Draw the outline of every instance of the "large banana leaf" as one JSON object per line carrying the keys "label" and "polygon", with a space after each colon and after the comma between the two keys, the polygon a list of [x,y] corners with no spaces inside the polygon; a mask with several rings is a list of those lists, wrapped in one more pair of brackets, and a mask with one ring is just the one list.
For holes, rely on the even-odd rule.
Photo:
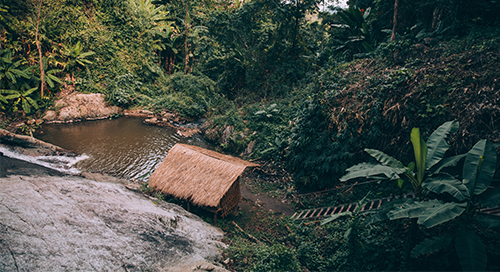
{"label": "large banana leaf", "polygon": [[426,168],[425,168],[428,149],[426,144],[423,140],[422,136],[421,136],[419,128],[413,128],[411,134],[411,140],[413,147],[417,169],[417,179],[420,185],[422,183],[424,176]]}
{"label": "large banana leaf", "polygon": [[425,227],[430,228],[456,218],[464,212],[467,206],[467,203],[461,203],[450,202],[446,203],[430,207],[423,212],[419,217],[417,224],[423,224]]}
{"label": "large banana leaf", "polygon": [[56,82],[60,84],[62,84],[62,81],[54,75],[50,73],[48,73],[47,72],[46,77],[47,75],[46,80],[49,86],[52,88],[55,86],[54,82]]}
{"label": "large banana leaf", "polygon": [[438,163],[433,166],[429,171],[431,175],[440,173],[440,172],[443,168],[455,166],[460,160],[466,156],[466,154],[460,154],[462,155],[457,155],[452,157],[446,158],[442,160]]}
{"label": "large banana leaf", "polygon": [[26,100],[36,109],[40,108],[39,107],[36,101],[29,97],[25,97],[25,101]]}
{"label": "large banana leaf", "polygon": [[366,152],[378,161],[384,165],[397,168],[404,168],[404,167],[403,163],[388,155],[381,151],[373,149],[365,149],[365,153]]}
{"label": "large banana leaf", "polygon": [[461,266],[463,271],[484,271],[486,267],[487,263],[487,257],[484,245],[479,237],[473,231],[467,230],[461,230],[457,235],[455,242],[456,251],[460,261]]}
{"label": "large banana leaf", "polygon": [[333,221],[341,217],[346,216],[351,216],[352,214],[352,212],[348,211],[346,212],[344,212],[333,215],[321,221],[321,225],[324,225]]}
{"label": "large banana leaf", "polygon": [[436,129],[429,137],[426,143],[428,148],[428,151],[426,159],[426,164],[425,169],[428,170],[442,159],[450,146],[447,142],[446,139],[449,133],[454,133],[458,130],[459,124],[457,121],[450,121],[446,122]]}
{"label": "large banana leaf", "polygon": [[398,179],[399,175],[407,171],[405,168],[396,168],[378,164],[366,163],[362,163],[357,165],[356,165],[347,169],[348,172],[349,173],[340,178],[340,181],[345,181],[356,178],[365,177],[370,177],[374,176],[383,175],[390,179]]}
{"label": "large banana leaf", "polygon": [[500,205],[500,187],[495,187],[497,188],[487,190],[482,194],[479,196],[479,200],[480,204],[486,207],[494,207]]}
{"label": "large banana leaf", "polygon": [[5,94],[9,94],[18,93],[18,91],[14,90],[12,90],[0,89],[0,101],[1,101],[7,104],[8,103],[7,99],[10,99],[8,95],[6,96],[2,95]]}
{"label": "large banana leaf", "polygon": [[469,192],[466,186],[460,181],[450,176],[441,176],[437,177],[433,177],[426,180],[422,187],[428,189],[428,190],[438,194],[448,193],[455,198],[460,202],[464,201],[470,198]]}
{"label": "large banana leaf", "polygon": [[421,255],[429,254],[435,252],[436,252],[447,247],[451,244],[452,238],[451,236],[447,235],[441,235],[443,236],[439,236],[428,238],[427,238],[416,246],[413,249],[411,253],[411,257],[415,258]]}
{"label": "large banana leaf", "polygon": [[30,95],[39,88],[37,87],[33,87],[35,88],[32,88],[26,91],[21,95],[25,97],[26,97]]}
{"label": "large banana leaf", "polygon": [[438,205],[442,205],[442,202],[436,200],[432,200],[423,202],[415,201],[415,199],[408,199],[401,207],[396,207],[391,211],[387,213],[388,219],[393,220],[403,218],[416,218],[422,215],[423,212],[430,208],[432,208]]}
{"label": "large banana leaf", "polygon": [[22,100],[22,105],[23,111],[27,114],[29,114],[31,111],[31,109],[27,100],[25,99]]}
{"label": "large banana leaf", "polygon": [[8,103],[8,102],[3,95],[0,95],[0,101],[6,104]]}
{"label": "large banana leaf", "polygon": [[367,214],[365,221],[366,226],[367,225],[386,220],[389,220],[388,213],[393,210],[397,207],[401,207],[404,203],[408,201],[408,199],[395,199],[393,200],[385,203],[381,205],[380,209],[367,211],[364,213]]}
{"label": "large banana leaf", "polygon": [[19,91],[15,90],[10,90],[13,92],[9,92],[12,94],[5,96],[5,99],[15,99],[20,97],[21,95],[21,93]]}
{"label": "large banana leaf", "polygon": [[464,164],[463,171],[463,181],[472,195],[478,195],[482,193],[490,186],[495,170],[497,157],[494,144],[486,140],[480,140],[475,145],[467,154]]}

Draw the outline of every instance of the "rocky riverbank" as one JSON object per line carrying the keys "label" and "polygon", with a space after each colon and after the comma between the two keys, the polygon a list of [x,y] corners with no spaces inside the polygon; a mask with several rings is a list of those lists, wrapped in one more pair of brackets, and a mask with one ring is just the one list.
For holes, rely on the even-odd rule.
{"label": "rocky riverbank", "polygon": [[54,108],[56,109],[46,111],[42,119],[48,123],[67,123],[85,120],[93,120],[104,119],[117,114],[120,114],[122,110],[118,107],[114,106],[108,106],[105,101],[105,95],[96,93],[86,94],[74,92],[73,93],[62,95],[55,101]]}
{"label": "rocky riverbank", "polygon": [[[199,128],[202,124],[198,126],[187,126],[189,121],[182,118],[177,112],[165,111],[156,114],[151,111],[142,109],[124,110],[118,107],[107,105],[104,95],[95,93],[87,94],[76,92],[66,92],[60,95],[55,102],[54,109],[48,110],[44,113],[41,120],[34,120],[28,121],[34,124],[49,123],[70,123],[82,121],[86,121],[106,119],[115,116],[123,115],[129,117],[141,117],[145,118],[144,123],[152,125],[169,127],[176,130],[179,135],[189,138],[200,132]],[[17,124],[18,127],[23,124]]]}
{"label": "rocky riverbank", "polygon": [[[153,199],[138,191],[139,184],[96,173],[82,173],[78,176],[66,175],[54,170],[0,155],[0,271],[60,271],[64,270],[105,271],[226,271],[218,262],[225,245],[221,241],[224,235],[221,230],[206,223],[197,216],[189,213],[177,205]],[[36,144],[26,144],[26,149],[37,149]],[[36,154],[43,154],[43,150],[26,152]],[[17,144],[19,149],[22,141],[18,139]]]}

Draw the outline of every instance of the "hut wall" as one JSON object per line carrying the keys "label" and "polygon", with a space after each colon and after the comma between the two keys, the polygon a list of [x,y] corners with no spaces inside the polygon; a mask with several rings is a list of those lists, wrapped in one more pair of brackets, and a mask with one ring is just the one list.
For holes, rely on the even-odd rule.
{"label": "hut wall", "polygon": [[240,185],[239,178],[236,179],[236,180],[221,200],[219,206],[219,213],[220,211],[222,217],[226,217],[238,204],[241,200]]}

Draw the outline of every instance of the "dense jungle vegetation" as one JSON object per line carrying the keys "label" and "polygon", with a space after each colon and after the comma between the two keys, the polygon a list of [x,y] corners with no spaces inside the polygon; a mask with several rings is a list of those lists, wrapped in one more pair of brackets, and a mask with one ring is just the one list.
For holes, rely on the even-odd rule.
{"label": "dense jungle vegetation", "polygon": [[[263,212],[256,214],[259,224],[239,217],[239,224],[264,243],[256,244],[227,221],[218,223],[228,234],[230,269],[255,271],[408,270],[500,270],[498,219],[478,214],[478,208],[500,205],[498,145],[500,141],[500,31],[499,0],[349,0],[347,9],[340,9],[335,1],[303,0],[286,1],[274,0],[184,0],[180,1],[158,0],[1,0],[0,7],[0,127],[19,120],[39,119],[45,110],[54,108],[54,101],[63,88],[73,88],[84,93],[104,93],[109,103],[124,108],[141,108],[159,112],[165,109],[175,111],[188,120],[206,117],[205,137],[214,142],[221,151],[269,162],[289,172],[294,177],[262,184],[267,190],[293,199],[296,209],[356,202],[396,193],[413,192],[419,196],[418,201],[387,207],[373,219],[354,211],[332,222],[296,222]],[[301,198],[296,194],[325,190],[362,181],[367,178],[382,181],[347,191],[338,191]],[[37,123],[25,122],[22,128],[28,130]]]}

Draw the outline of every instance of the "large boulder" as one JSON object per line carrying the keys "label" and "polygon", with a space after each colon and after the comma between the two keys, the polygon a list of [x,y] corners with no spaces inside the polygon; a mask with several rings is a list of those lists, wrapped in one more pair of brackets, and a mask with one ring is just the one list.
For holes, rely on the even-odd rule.
{"label": "large boulder", "polygon": [[118,183],[96,181],[74,176],[29,176],[11,175],[0,179],[0,271],[206,271],[227,271],[215,262],[221,257],[223,231],[206,223],[198,217],[173,204],[155,201]]}
{"label": "large boulder", "polygon": [[103,119],[112,116],[121,112],[121,108],[114,106],[108,106],[105,101],[105,95],[97,93],[85,94],[74,92],[69,94],[68,94],[55,101],[55,110],[48,110],[43,117],[43,120],[50,123],[63,123],[84,120],[92,120]]}

